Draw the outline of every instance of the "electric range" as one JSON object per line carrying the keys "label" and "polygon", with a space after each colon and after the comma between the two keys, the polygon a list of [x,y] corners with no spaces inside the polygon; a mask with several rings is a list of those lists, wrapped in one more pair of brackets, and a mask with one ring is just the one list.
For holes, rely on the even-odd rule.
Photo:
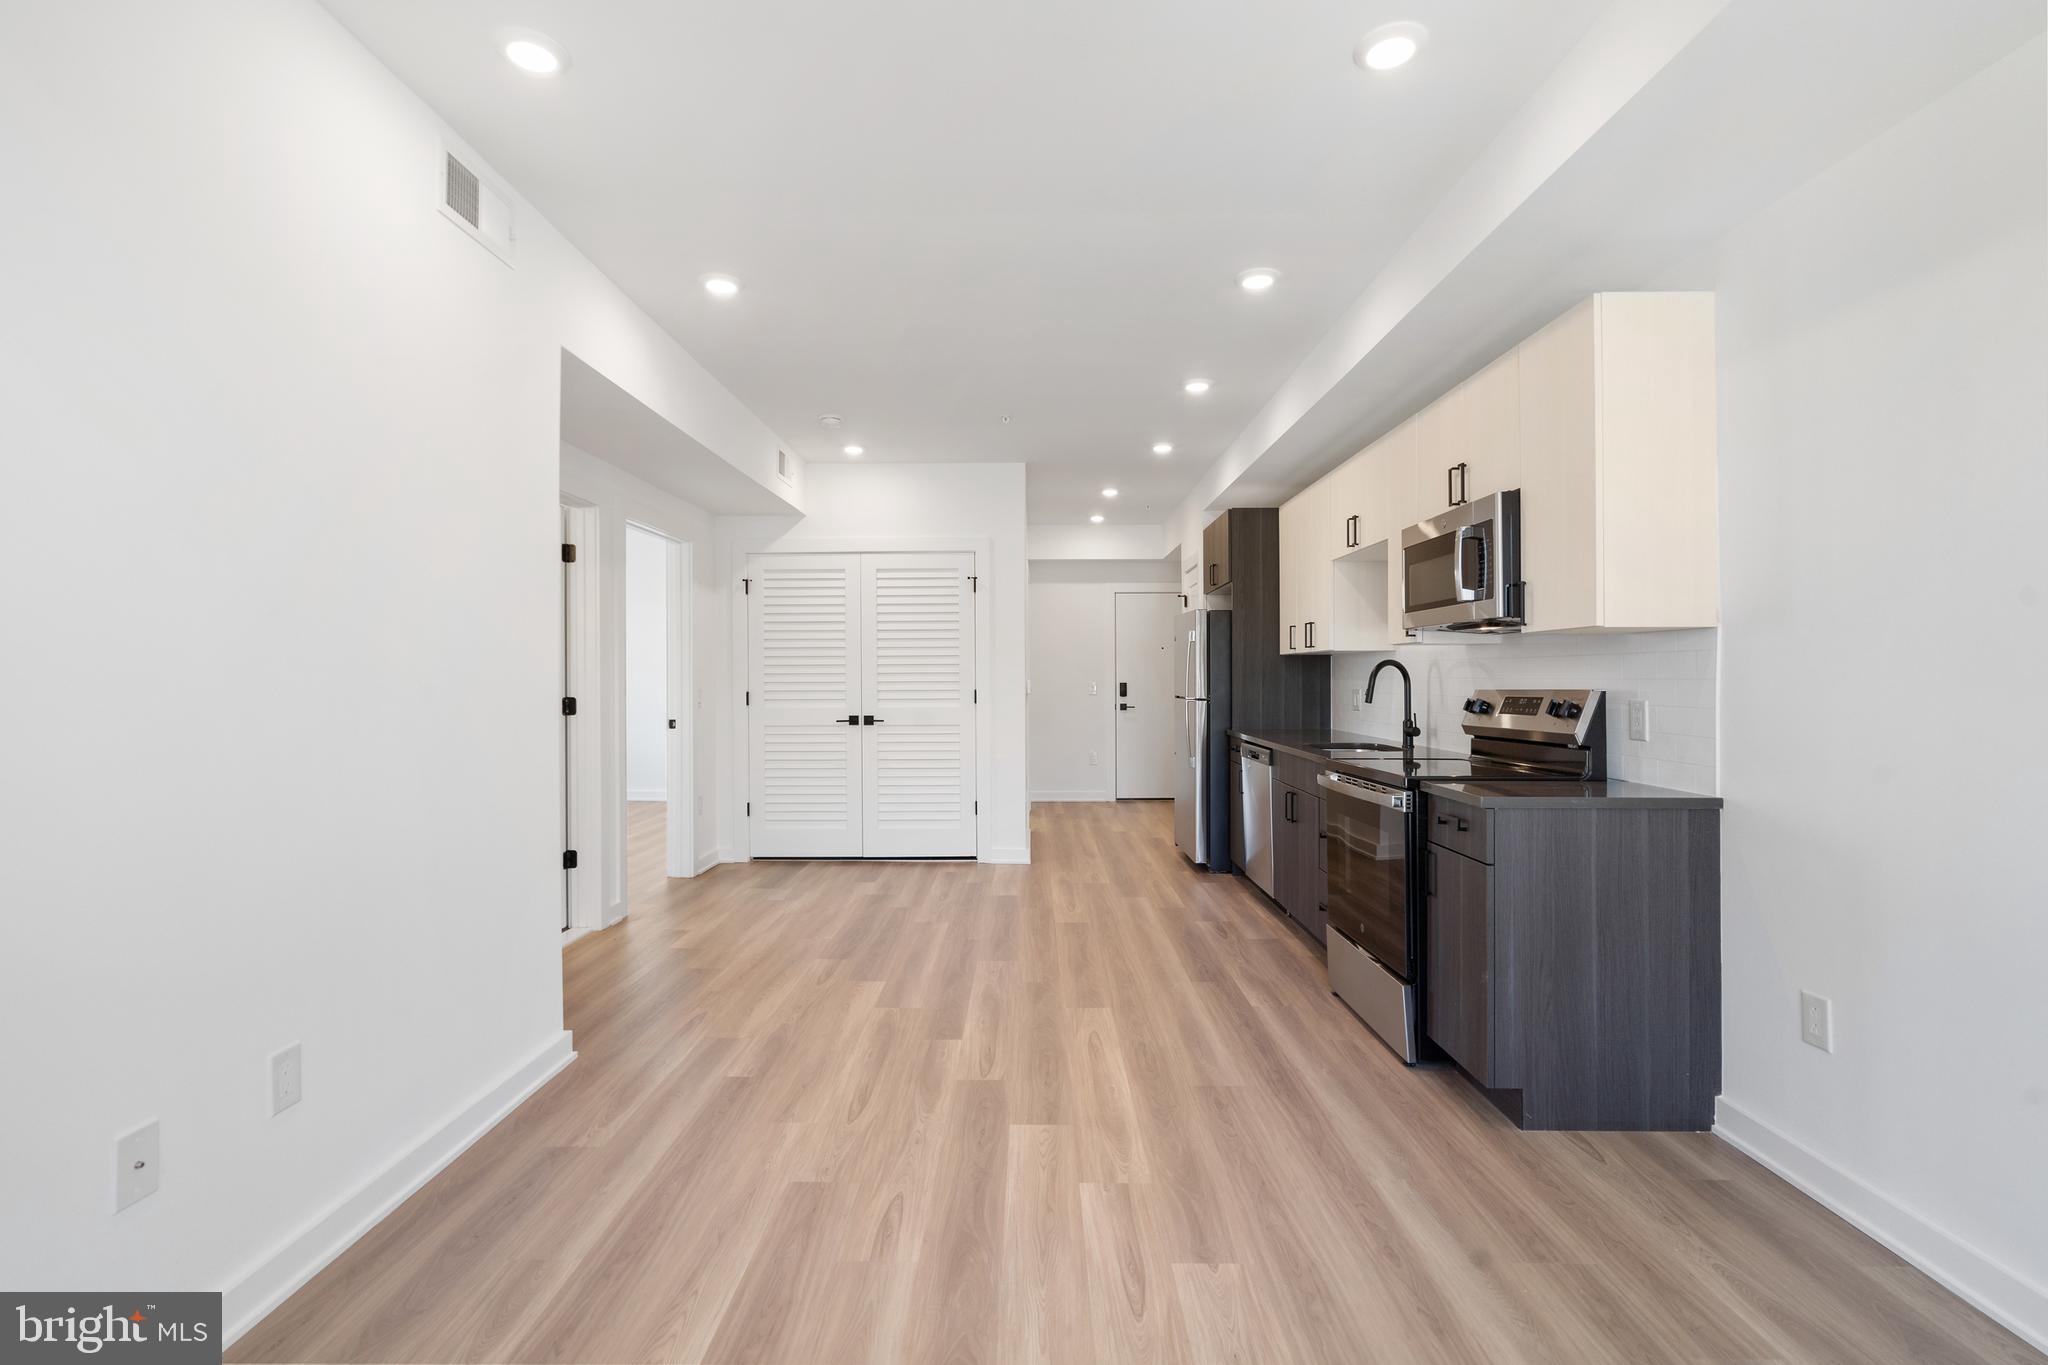
{"label": "electric range", "polygon": [[1422,864],[1425,782],[1599,781],[1605,777],[1604,695],[1598,690],[1478,690],[1464,701],[1461,726],[1473,745],[1468,756],[1421,750],[1408,757],[1398,749],[1331,751],[1332,770],[1317,777],[1324,800],[1328,964],[1333,991],[1410,1065],[1419,1057],[1425,889],[1411,871]]}

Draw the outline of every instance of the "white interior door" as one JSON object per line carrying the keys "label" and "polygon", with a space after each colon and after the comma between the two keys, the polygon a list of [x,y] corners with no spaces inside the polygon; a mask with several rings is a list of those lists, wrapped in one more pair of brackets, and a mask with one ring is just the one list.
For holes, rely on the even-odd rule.
{"label": "white interior door", "polygon": [[863,713],[861,627],[863,588],[861,556],[850,554],[749,556],[749,827],[752,854],[767,857],[859,857],[863,850],[862,801],[863,727],[848,722]]}
{"label": "white interior door", "polygon": [[1176,629],[1181,609],[1178,593],[1116,593],[1114,597],[1116,672],[1116,796],[1120,799],[1171,799],[1175,789],[1174,748],[1176,650],[1180,642]]}
{"label": "white interior door", "polygon": [[867,857],[972,857],[977,851],[974,803],[976,738],[972,583],[973,556],[969,554],[906,553],[861,555],[861,634],[864,663],[862,714],[873,722],[862,726],[862,850]]}

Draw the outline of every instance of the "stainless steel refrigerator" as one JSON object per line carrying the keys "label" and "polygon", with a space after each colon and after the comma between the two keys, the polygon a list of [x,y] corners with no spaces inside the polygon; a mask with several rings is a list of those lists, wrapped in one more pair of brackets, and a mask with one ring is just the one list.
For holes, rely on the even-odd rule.
{"label": "stainless steel refrigerator", "polygon": [[1227,752],[1227,734],[1231,719],[1230,686],[1231,612],[1196,609],[1179,616],[1179,658],[1176,665],[1175,790],[1175,836],[1178,849],[1193,862],[1219,872],[1230,872]]}

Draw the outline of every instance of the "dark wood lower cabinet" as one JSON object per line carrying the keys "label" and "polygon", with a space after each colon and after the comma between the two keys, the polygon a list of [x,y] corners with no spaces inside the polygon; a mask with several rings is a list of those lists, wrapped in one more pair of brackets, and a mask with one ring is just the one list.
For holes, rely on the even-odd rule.
{"label": "dark wood lower cabinet", "polygon": [[1424,851],[1426,1034],[1483,1085],[1492,1086],[1492,889],[1488,866],[1454,851],[1432,844]]}
{"label": "dark wood lower cabinet", "polygon": [[1325,940],[1325,877],[1322,844],[1322,803],[1320,795],[1277,781],[1274,787],[1274,900],[1319,943]]}
{"label": "dark wood lower cabinet", "polygon": [[[1720,1088],[1719,811],[1709,809],[1505,807],[1487,812],[1431,799],[1431,843],[1425,852],[1425,1024],[1428,1035],[1526,1129],[1706,1130],[1712,1126],[1714,1099]],[[1457,810],[1477,829],[1482,814],[1492,817],[1490,846],[1465,844],[1491,856],[1491,864],[1436,842],[1434,815]]]}
{"label": "dark wood lower cabinet", "polygon": [[1230,871],[1242,871],[1245,855],[1245,839],[1243,777],[1240,747],[1233,741],[1227,749],[1229,804],[1228,818]]}

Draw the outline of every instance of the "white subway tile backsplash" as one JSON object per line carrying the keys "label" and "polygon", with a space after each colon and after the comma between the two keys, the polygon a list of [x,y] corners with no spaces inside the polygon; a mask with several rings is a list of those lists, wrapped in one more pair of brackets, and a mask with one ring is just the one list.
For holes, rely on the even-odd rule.
{"label": "white subway tile backsplash", "polygon": [[[1688,791],[1717,792],[1717,631],[1706,629],[1602,636],[1505,636],[1466,638],[1439,635],[1394,653],[1413,675],[1417,717],[1427,746],[1461,752],[1469,746],[1460,727],[1462,701],[1477,687],[1600,688],[1607,692],[1610,776]],[[1382,675],[1383,688],[1373,703],[1352,712],[1349,691],[1360,687],[1383,654],[1345,654],[1332,658],[1332,726],[1337,729],[1392,738],[1398,736],[1400,696],[1397,677]],[[1627,702],[1638,698],[1649,703],[1649,740],[1627,739]]]}

